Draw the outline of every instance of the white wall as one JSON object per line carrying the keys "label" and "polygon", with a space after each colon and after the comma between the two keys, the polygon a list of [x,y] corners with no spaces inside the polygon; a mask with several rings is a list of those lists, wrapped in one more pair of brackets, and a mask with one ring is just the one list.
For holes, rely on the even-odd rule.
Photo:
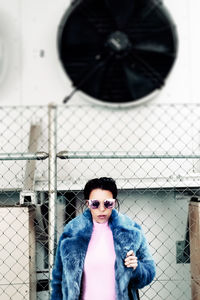
{"label": "white wall", "polygon": [[[71,0],[61,0],[57,1],[51,0],[0,0],[0,36],[2,47],[0,43],[0,54],[4,52],[4,57],[2,62],[6,65],[6,73],[0,77],[0,106],[9,105],[45,105],[50,102],[61,104],[64,97],[70,92],[71,88],[66,76],[63,71],[57,56],[56,39],[58,27],[60,21]],[[200,64],[199,56],[200,40],[199,33],[198,35],[200,2],[197,0],[165,0],[164,2],[171,13],[177,26],[179,38],[179,49],[178,58],[165,87],[155,101],[161,103],[165,102],[170,103],[185,102],[190,103],[199,101],[198,75]],[[82,99],[77,95],[70,101],[81,103]]]}

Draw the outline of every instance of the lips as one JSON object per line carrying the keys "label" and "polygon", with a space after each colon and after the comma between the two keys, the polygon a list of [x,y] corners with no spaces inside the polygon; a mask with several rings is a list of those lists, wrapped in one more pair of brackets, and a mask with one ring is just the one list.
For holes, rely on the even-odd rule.
{"label": "lips", "polygon": [[98,215],[98,218],[103,219],[107,218],[106,217],[106,215]]}

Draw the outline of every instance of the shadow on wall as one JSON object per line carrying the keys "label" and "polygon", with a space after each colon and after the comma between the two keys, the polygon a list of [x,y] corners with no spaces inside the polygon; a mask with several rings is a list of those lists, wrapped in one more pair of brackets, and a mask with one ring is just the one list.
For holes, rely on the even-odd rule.
{"label": "shadow on wall", "polygon": [[0,14],[0,88],[1,96],[4,96],[4,92],[5,93],[11,89],[16,90],[17,88],[16,84],[19,82],[20,76],[19,72],[17,70],[21,69],[20,49],[21,45],[21,39],[18,27],[17,21],[13,21],[10,16],[8,16],[5,12],[1,11]]}

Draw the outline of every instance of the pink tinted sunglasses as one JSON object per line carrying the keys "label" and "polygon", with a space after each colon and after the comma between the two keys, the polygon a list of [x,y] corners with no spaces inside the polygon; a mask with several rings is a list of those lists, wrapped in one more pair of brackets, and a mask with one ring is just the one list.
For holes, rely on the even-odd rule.
{"label": "pink tinted sunglasses", "polygon": [[[115,203],[115,199],[105,199],[104,202],[104,207],[108,209],[112,209],[113,208]],[[100,203],[100,201],[95,199],[90,200],[92,199],[88,200],[87,200],[89,204],[90,208],[95,209],[97,209],[99,207]]]}

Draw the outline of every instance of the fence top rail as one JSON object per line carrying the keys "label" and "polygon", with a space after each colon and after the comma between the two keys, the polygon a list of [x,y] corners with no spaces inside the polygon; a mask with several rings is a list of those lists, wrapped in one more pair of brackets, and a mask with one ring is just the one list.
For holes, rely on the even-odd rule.
{"label": "fence top rail", "polygon": [[132,108],[132,109],[145,107],[190,107],[194,106],[199,107],[200,105],[199,100],[195,101],[197,102],[188,103],[190,102],[178,102],[178,101],[174,103],[152,103],[154,102],[147,103],[140,105],[136,105],[138,106],[133,105],[129,107],[124,106],[123,104],[114,106],[102,103],[103,104],[95,103],[83,103],[69,102],[65,104],[59,103],[60,104],[54,103],[50,103],[47,105],[10,105],[0,106],[0,110],[9,109],[23,109],[36,108],[41,109],[51,107],[49,108],[70,107],[100,107],[100,108],[104,107],[107,109],[112,108],[110,109],[114,109],[116,108],[128,110]]}
{"label": "fence top rail", "polygon": [[200,153],[181,154],[181,153],[177,154],[177,153],[146,153],[140,153],[128,151],[116,151],[118,152],[110,151],[60,151],[57,155],[58,158],[63,159],[200,159]]}
{"label": "fence top rail", "polygon": [[44,160],[49,157],[49,154],[45,152],[38,152],[34,153],[0,153],[0,161],[9,160]]}
{"label": "fence top rail", "polygon": [[[61,159],[200,159],[200,153],[181,154],[173,153],[139,153],[128,151],[115,151],[117,152],[111,151],[60,151],[56,156]],[[48,158],[49,154],[45,152],[38,152],[34,153],[0,153],[0,161],[10,160],[44,160]]]}

